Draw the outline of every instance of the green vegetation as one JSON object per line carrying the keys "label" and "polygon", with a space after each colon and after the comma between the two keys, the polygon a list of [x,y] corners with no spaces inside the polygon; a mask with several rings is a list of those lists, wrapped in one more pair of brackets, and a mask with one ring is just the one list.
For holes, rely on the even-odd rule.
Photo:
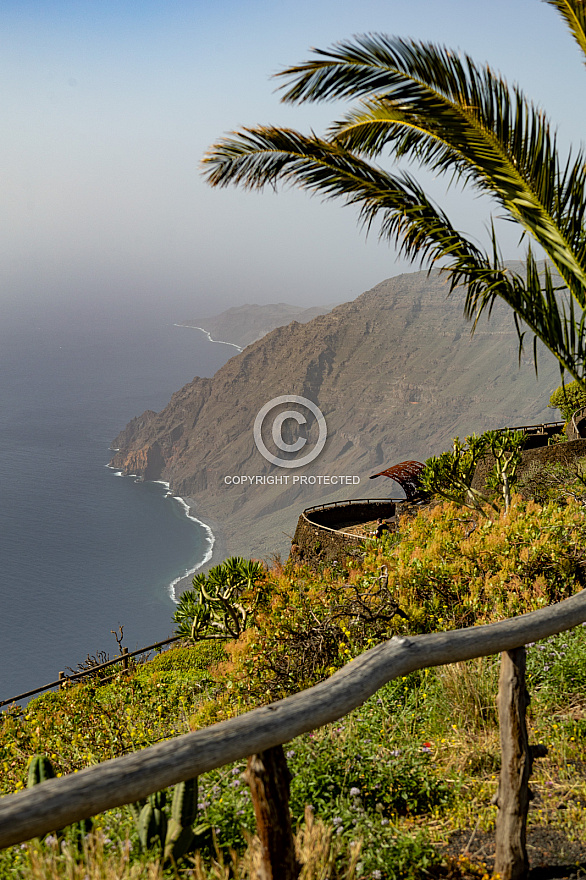
{"label": "green vegetation", "polygon": [[[178,625],[177,634],[194,639],[232,638],[236,640],[246,627],[249,617],[254,613],[262,596],[259,581],[264,572],[264,566],[260,562],[237,557],[230,557],[207,572],[195,575],[193,579],[193,589],[185,591],[181,596],[173,619]],[[245,594],[249,601],[243,599]]]}
{"label": "green vegetation", "polygon": [[586,406],[586,391],[580,383],[575,381],[567,384],[563,384],[554,391],[549,400],[549,406],[560,410],[565,421],[569,421],[574,412]]}
{"label": "green vegetation", "polygon": [[[251,611],[237,638],[200,641],[172,649],[106,683],[90,682],[39,697],[24,708],[5,711],[0,726],[1,794],[18,791],[50,765],[57,776],[206,725],[316,683],[371,646],[394,634],[444,630],[500,619],[558,601],[579,589],[586,555],[586,521],[581,504],[562,496],[538,503],[513,496],[510,513],[495,510],[492,521],[454,503],[437,503],[401,524],[400,534],[369,545],[363,559],[317,573],[304,566],[257,567],[257,582],[242,585],[237,602]],[[499,752],[496,704],[498,657],[416,672],[388,684],[351,715],[284,746],[291,773],[291,811],[305,879],[482,877],[486,868],[473,852],[448,855],[449,837],[460,830],[467,841],[474,826],[480,833],[494,828]],[[241,762],[213,771],[173,791],[158,793],[143,803],[97,815],[90,834],[67,830],[0,854],[1,878],[74,878],[251,877],[256,850],[253,813]],[[586,628],[582,627],[528,648],[528,679],[531,692],[530,739],[548,744],[549,756],[536,764],[529,826],[562,832],[568,840],[583,838],[586,832],[586,768],[580,759],[586,742]]]}
{"label": "green vegetation", "polygon": [[[391,635],[449,630],[498,620],[561,601],[583,586],[586,560],[585,478],[582,467],[554,466],[524,478],[533,500],[510,495],[521,441],[517,435],[490,433],[455,443],[452,451],[429,461],[424,485],[448,499],[401,523],[400,533],[366,545],[363,558],[316,573],[304,565],[265,566],[235,557],[199,577],[177,607],[176,622],[187,643],[110,680],[81,683],[5,711],[0,722],[0,795],[136,750],[312,686]],[[382,235],[400,241],[406,254],[446,265],[453,285],[467,285],[466,314],[475,321],[501,296],[582,388],[586,385],[586,343],[582,325],[586,285],[586,249],[583,225],[586,167],[582,151],[560,160],[546,116],[489,69],[437,46],[368,35],[317,53],[317,59],[285,71],[288,102],[355,97],[360,101],[324,139],[275,128],[253,128],[219,143],[206,159],[211,184],[258,187],[284,180],[359,204],[367,226],[380,216]],[[348,717],[286,744],[291,777],[291,809],[304,880],[377,880],[486,877],[486,865],[467,850],[474,834],[494,828],[499,751],[496,710],[497,658],[418,671],[391,682]],[[93,825],[63,830],[0,854],[0,878],[106,878],[252,878],[259,849],[241,761],[153,795],[147,801],[95,816]],[[535,765],[530,826],[556,829],[568,842],[586,837],[586,629],[582,627],[528,647],[528,682],[531,693],[530,741],[548,745],[549,754]],[[487,252],[459,233],[408,174],[389,174],[373,163],[386,149],[437,173],[447,173],[485,193],[541,245],[570,293],[561,297],[549,264],[540,271],[529,248],[524,274],[508,270],[500,258],[496,233]],[[586,11],[578,0],[547,0],[563,17],[586,53]],[[472,490],[471,477],[479,459],[490,452],[496,463],[485,490]],[[462,830],[468,842],[455,857],[447,854],[451,835]]]}
{"label": "green vegetation", "polygon": [[[31,788],[55,777],[55,772],[50,760],[44,755],[34,755],[29,765],[27,787]],[[78,852],[82,851],[84,838],[89,834],[93,827],[93,823],[92,819],[84,819],[67,828],[67,843],[71,845],[73,843],[74,847]],[[62,840],[64,836],[64,829],[57,829],[55,835],[57,840]]]}
{"label": "green vegetation", "polygon": [[567,464],[556,462],[542,464],[535,462],[526,469],[518,481],[518,488],[520,492],[542,503],[549,501],[563,504],[570,498],[582,506],[586,506],[586,459],[579,459]]}
{"label": "green vegetation", "polygon": [[203,836],[209,829],[209,825],[194,826],[198,812],[198,778],[193,778],[177,784],[173,789],[170,817],[166,813],[167,796],[165,790],[154,793],[145,800],[131,804],[130,809],[134,819],[142,851],[148,854],[155,848],[159,853],[160,862],[163,866],[170,861],[175,864],[188,854],[199,849],[203,841]]}
{"label": "green vegetation", "polygon": [[[421,485],[423,489],[432,494],[468,507],[483,516],[488,516],[485,507],[490,506],[494,512],[499,510],[494,498],[500,496],[504,502],[506,514],[509,510],[511,499],[511,492],[525,439],[523,432],[506,429],[502,431],[488,431],[479,436],[473,435],[466,437],[463,443],[458,436],[453,441],[453,448],[451,452],[445,452],[426,461],[426,467],[421,477]],[[482,490],[471,487],[477,466],[482,459],[489,456],[493,458],[494,464]]]}
{"label": "green vegetation", "polygon": [[[428,265],[441,264],[450,276],[452,290],[462,283],[466,288],[465,314],[475,322],[500,297],[513,309],[521,345],[526,328],[544,342],[570,376],[586,388],[586,338],[583,331],[583,312],[586,305],[586,253],[584,225],[586,162],[581,148],[563,156],[546,114],[529,101],[517,86],[510,87],[489,65],[477,65],[471,57],[438,45],[368,33],[315,52],[312,59],[282,71],[285,102],[296,103],[355,99],[355,104],[331,125],[325,138],[273,126],[246,128],[214,144],[204,159],[207,181],[216,186],[235,184],[257,189],[283,181],[360,207],[360,218],[367,228],[379,221],[380,236],[398,243],[405,255]],[[410,172],[384,169],[378,162],[384,156],[406,161],[451,182],[455,179],[492,199],[497,215],[513,221],[541,247],[549,260],[540,267],[528,246],[524,271],[511,271],[502,260],[494,221],[490,244],[484,248],[456,229],[441,207],[434,204]],[[581,0],[545,0],[559,12],[582,51],[586,54],[586,10]],[[560,294],[560,277],[569,294]]]}

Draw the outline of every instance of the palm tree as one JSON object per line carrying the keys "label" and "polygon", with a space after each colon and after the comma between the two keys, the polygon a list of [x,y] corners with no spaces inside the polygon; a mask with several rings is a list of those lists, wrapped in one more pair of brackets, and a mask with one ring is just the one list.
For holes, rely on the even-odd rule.
{"label": "palm tree", "polygon": [[[547,117],[526,98],[521,90],[470,58],[436,45],[381,35],[363,35],[324,50],[315,50],[313,59],[282,72],[285,103],[347,99],[357,100],[341,120],[333,122],[324,138],[275,127],[246,128],[214,144],[203,160],[207,181],[216,187],[235,184],[257,189],[282,181],[360,206],[360,220],[369,228],[377,219],[381,237],[395,241],[403,254],[428,266],[438,265],[449,273],[451,290],[462,284],[466,290],[465,315],[475,323],[499,296],[513,308],[521,347],[527,327],[534,335],[534,350],[539,337],[559,361],[562,377],[565,371],[586,388],[586,344],[584,338],[586,299],[586,165],[583,150],[570,151],[563,159]],[[505,217],[514,221],[542,247],[548,260],[541,269],[529,243],[522,272],[505,267],[492,223],[490,246],[484,249],[455,228],[444,211],[430,199],[415,178],[404,170],[387,171],[375,161],[385,153],[447,176],[490,196]],[[544,0],[559,12],[586,56],[586,13],[583,0]]]}

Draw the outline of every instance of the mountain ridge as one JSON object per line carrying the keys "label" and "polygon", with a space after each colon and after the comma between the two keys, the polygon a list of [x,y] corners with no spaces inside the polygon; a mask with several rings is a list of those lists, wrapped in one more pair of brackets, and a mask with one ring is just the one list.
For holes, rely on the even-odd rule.
{"label": "mountain ridge", "polygon": [[272,303],[267,305],[249,304],[230,308],[220,314],[198,321],[184,321],[178,326],[189,327],[202,330],[213,337],[212,341],[235,345],[242,349],[259,340],[277,327],[286,325],[295,320],[299,323],[306,323],[318,316],[327,313],[334,308],[333,304],[306,308],[286,303]]}
{"label": "mountain ridge", "polygon": [[[367,480],[372,473],[406,458],[424,459],[448,446],[453,436],[506,425],[552,420],[553,412],[546,407],[550,392],[560,383],[557,361],[539,345],[540,376],[536,382],[531,355],[524,354],[518,369],[518,345],[511,309],[498,302],[489,323],[483,319],[474,338],[462,314],[462,297],[456,292],[448,298],[448,280],[439,273],[417,272],[389,278],[357,298],[303,324],[296,322],[277,328],[229,360],[211,379],[196,378],[174,394],[161,413],[146,412],[131,421],[112,444],[118,449],[110,463],[124,473],[169,481],[173,493],[195,500],[197,515],[205,519],[206,513],[221,524],[228,552],[259,557],[286,550],[302,508],[347,497],[375,497],[392,495],[392,483]],[[260,407],[283,395],[304,396],[322,410],[329,431],[325,446],[317,461],[289,473],[265,460],[256,448],[252,430]],[[330,474],[358,476],[361,483],[340,488],[296,481],[292,478]],[[274,485],[227,483],[227,479],[243,476],[263,477],[290,476],[289,480]],[[317,440],[317,425],[310,424],[307,436],[310,447]]]}

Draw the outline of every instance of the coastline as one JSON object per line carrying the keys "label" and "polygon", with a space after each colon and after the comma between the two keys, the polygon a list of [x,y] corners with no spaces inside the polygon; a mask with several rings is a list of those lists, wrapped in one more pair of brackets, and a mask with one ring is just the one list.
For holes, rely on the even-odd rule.
{"label": "coastline", "polygon": [[168,587],[169,595],[173,602],[177,603],[181,594],[191,587],[194,574],[201,570],[205,570],[225,558],[225,549],[223,536],[218,522],[212,521],[207,517],[205,522],[200,518],[201,512],[196,513],[196,500],[189,497],[185,498],[172,494],[169,482],[162,480],[151,481],[166,486],[167,492],[165,497],[174,499],[180,504],[187,518],[197,523],[203,528],[206,534],[206,541],[207,545],[203,560],[169,583]]}
{"label": "coastline", "polygon": [[[208,546],[203,560],[194,567],[172,581],[169,585],[169,593],[172,600],[178,602],[180,595],[192,586],[193,577],[195,573],[206,570],[211,567],[220,563],[226,556],[226,546],[224,536],[220,524],[203,513],[198,509],[195,499],[188,497],[184,498],[167,493],[174,498],[183,506],[186,516],[203,527],[207,535]],[[205,515],[205,522],[201,517]]]}
{"label": "coastline", "polygon": [[[204,521],[196,511],[197,507],[195,499],[188,497],[184,498],[173,494],[170,490],[170,483],[164,480],[153,480],[152,482],[165,486],[167,491],[165,497],[170,497],[177,501],[182,507],[186,517],[201,526],[205,533],[206,548],[203,560],[193,567],[171,581],[167,586],[168,594],[173,602],[177,603],[182,593],[191,588],[194,575],[200,571],[204,571],[224,560],[227,554],[225,539],[220,524],[216,521],[206,516]],[[234,347],[238,352],[242,352],[243,348],[235,343],[222,340],[213,339],[210,332],[202,327],[176,322],[173,326],[197,330],[205,334],[209,342]],[[114,471],[114,475],[118,477],[128,476],[137,480],[143,479],[134,474],[125,474],[122,470],[118,470],[108,463],[106,467]]]}
{"label": "coastline", "polygon": [[[207,545],[203,559],[194,566],[167,584],[168,593],[172,601],[177,603],[181,594],[191,587],[194,574],[200,570],[204,571],[224,560],[227,556],[225,539],[219,522],[214,520],[197,510],[197,503],[194,498],[175,495],[170,491],[170,482],[163,480],[153,480],[152,482],[164,486],[167,490],[164,498],[172,498],[180,504],[186,517],[201,526],[206,534],[205,540]],[[107,463],[106,468],[114,471],[114,477],[130,477],[136,481],[143,479],[134,474],[126,474]],[[200,517],[205,516],[205,521]]]}
{"label": "coastline", "polygon": [[213,343],[232,346],[239,352],[243,351],[243,348],[236,344],[231,342],[220,340],[216,340],[212,338],[211,333],[204,328],[198,326],[186,324],[176,323],[175,322],[174,326],[179,327],[190,329],[195,329],[200,331],[204,333],[207,337],[210,342]]}

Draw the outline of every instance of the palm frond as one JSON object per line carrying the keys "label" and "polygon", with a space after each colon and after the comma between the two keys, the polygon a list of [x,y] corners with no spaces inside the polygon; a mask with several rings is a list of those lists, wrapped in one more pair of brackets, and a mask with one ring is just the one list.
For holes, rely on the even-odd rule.
{"label": "palm frond", "polygon": [[571,376],[582,381],[586,371],[586,348],[583,335],[584,315],[576,317],[573,297],[560,295],[547,266],[540,274],[532,254],[528,253],[525,277],[508,269],[501,260],[494,232],[492,254],[488,254],[455,229],[443,211],[431,202],[417,182],[405,172],[390,174],[333,143],[286,129],[259,128],[247,130],[217,143],[204,158],[207,179],[212,185],[221,186],[237,183],[247,188],[256,188],[286,182],[329,198],[342,198],[346,204],[360,205],[360,219],[369,228],[378,220],[380,237],[395,242],[403,254],[428,266],[439,264],[449,273],[452,290],[462,286],[466,288],[465,314],[476,324],[483,313],[492,309],[498,296],[514,309],[521,345],[527,328],[541,339]]}
{"label": "palm frond", "polygon": [[586,12],[584,0],[545,0],[545,2],[552,6],[559,12],[566,22],[571,32],[584,55],[586,55]]}
{"label": "palm frond", "polygon": [[[271,126],[245,129],[215,144],[204,159],[205,175],[213,186],[236,184],[255,189],[284,182],[359,207],[359,219],[369,228],[378,221],[380,236],[398,244],[401,253],[428,266],[438,264],[450,274],[451,290],[466,286],[465,314],[475,323],[501,299],[512,306],[521,349],[528,330],[541,340],[558,359],[561,368],[586,386],[586,157],[582,149],[561,158],[557,137],[544,113],[488,66],[477,65],[470,57],[430,43],[366,34],[314,53],[313,59],[279,73],[284,80],[284,102],[325,101],[351,97],[358,103],[331,126],[325,139]],[[388,172],[374,162],[387,153],[396,159],[405,158],[437,173],[451,175],[495,200],[502,212],[539,243],[560,275],[560,283],[548,265],[540,269],[529,248],[524,272],[511,272],[502,261],[493,227],[491,252],[487,252],[456,230],[443,210],[432,202],[412,176],[402,171]],[[586,0],[544,0],[558,10],[586,55]]]}
{"label": "palm frond", "polygon": [[395,240],[405,256],[433,263],[455,250],[465,252],[472,257],[481,253],[473,243],[457,232],[441,209],[433,204],[413,178],[403,172],[393,175],[334,144],[314,136],[308,137],[290,129],[261,127],[254,129],[246,129],[216,143],[203,159],[204,173],[210,185],[223,187],[234,183],[250,189],[285,182],[329,198],[342,198],[346,204],[360,206],[359,219],[369,230],[377,217],[380,221],[380,237]]}
{"label": "palm frond", "polygon": [[317,53],[316,60],[282,72],[291,82],[284,99],[290,101],[319,100],[342,97],[350,93],[358,97],[369,96],[330,129],[330,138],[350,151],[372,158],[387,149],[396,157],[415,159],[435,172],[448,172],[497,200],[501,207],[541,244],[580,303],[586,304],[586,238],[583,227],[586,186],[585,158],[581,151],[561,167],[557,143],[546,116],[529,102],[518,88],[511,88],[487,66],[479,67],[469,58],[434,45],[379,35],[364,35]]}
{"label": "palm frond", "polygon": [[549,266],[545,262],[539,267],[530,248],[527,255],[524,274],[509,270],[502,262],[496,248],[496,240],[493,239],[493,258],[484,262],[458,261],[450,270],[452,288],[462,283],[466,288],[465,315],[476,324],[485,311],[490,313],[498,297],[513,309],[519,341],[519,358],[522,350],[528,328],[534,335],[534,356],[537,371],[536,340],[540,339],[558,360],[562,377],[565,371],[583,384],[586,374],[586,340],[583,333],[586,312],[576,313],[574,301],[566,289],[555,283]]}

